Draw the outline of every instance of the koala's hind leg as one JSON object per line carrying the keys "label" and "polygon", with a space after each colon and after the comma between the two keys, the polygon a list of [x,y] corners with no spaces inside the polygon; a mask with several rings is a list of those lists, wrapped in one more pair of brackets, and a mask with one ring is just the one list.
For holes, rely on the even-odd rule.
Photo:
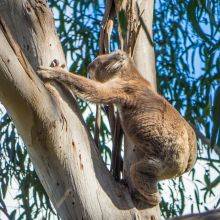
{"label": "koala's hind leg", "polygon": [[133,184],[135,188],[141,196],[134,192],[134,197],[141,199],[147,202],[149,205],[154,206],[158,204],[161,200],[161,198],[157,188],[158,175],[161,171],[162,167],[160,161],[157,159],[151,158],[147,158],[145,157],[140,161],[132,165],[130,169],[131,179]]}

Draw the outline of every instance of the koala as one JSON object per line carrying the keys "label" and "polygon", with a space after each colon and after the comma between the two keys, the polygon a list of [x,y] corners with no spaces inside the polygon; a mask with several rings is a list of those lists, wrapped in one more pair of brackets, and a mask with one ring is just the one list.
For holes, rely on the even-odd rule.
{"label": "koala", "polygon": [[196,137],[194,130],[171,104],[163,97],[153,90],[152,85],[140,74],[131,58],[124,52],[120,50],[109,54],[99,56],[87,67],[90,74],[90,79],[68,72],[60,67],[50,68],[41,67],[38,72],[39,77],[43,80],[56,80],[66,85],[79,97],[88,101],[99,104],[114,104],[118,109],[123,130],[125,134],[131,141],[143,154],[142,158],[138,161],[131,165],[130,172],[132,183],[136,191],[145,202],[152,206],[157,205],[160,201],[160,196],[157,187],[158,181],[177,177],[190,170],[193,166],[195,162],[197,154]]}

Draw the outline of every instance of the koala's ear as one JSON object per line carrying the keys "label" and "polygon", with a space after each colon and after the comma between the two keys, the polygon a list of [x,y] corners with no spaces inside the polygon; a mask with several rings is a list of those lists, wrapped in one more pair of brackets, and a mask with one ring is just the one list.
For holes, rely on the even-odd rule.
{"label": "koala's ear", "polygon": [[122,63],[119,61],[115,61],[117,62],[112,62],[110,63],[106,66],[106,70],[110,72],[113,71],[114,72],[120,70],[121,66],[122,68]]}

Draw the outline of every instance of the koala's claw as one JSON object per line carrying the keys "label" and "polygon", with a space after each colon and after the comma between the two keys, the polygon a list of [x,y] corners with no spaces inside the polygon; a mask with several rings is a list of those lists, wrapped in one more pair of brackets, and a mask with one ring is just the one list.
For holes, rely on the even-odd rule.
{"label": "koala's claw", "polygon": [[48,80],[52,78],[52,76],[51,71],[52,73],[51,68],[47,68],[42,66],[40,66],[37,71],[37,75],[43,80]]}

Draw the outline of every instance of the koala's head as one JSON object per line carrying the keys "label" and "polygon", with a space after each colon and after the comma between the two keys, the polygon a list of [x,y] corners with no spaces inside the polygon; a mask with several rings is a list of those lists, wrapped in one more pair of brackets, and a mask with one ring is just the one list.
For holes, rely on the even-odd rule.
{"label": "koala's head", "polygon": [[130,59],[126,53],[120,50],[117,51],[109,54],[103,55],[101,55],[94,59],[94,61],[90,63],[88,67],[88,71],[90,78],[98,81],[103,82],[107,81],[112,78],[116,76],[122,72],[125,67],[126,69],[128,62],[129,64],[129,59]]}

